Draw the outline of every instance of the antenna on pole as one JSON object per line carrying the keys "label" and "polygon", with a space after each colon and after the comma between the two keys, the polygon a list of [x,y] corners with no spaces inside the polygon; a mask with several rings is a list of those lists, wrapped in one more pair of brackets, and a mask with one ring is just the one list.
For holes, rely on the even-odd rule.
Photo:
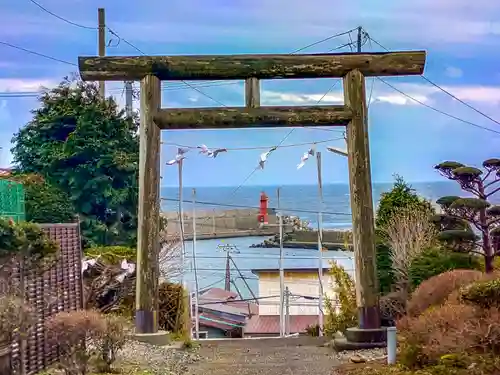
{"label": "antenna on pole", "polygon": [[226,263],[225,284],[225,290],[230,292],[231,288],[231,279],[230,258],[231,260],[230,254],[233,253],[240,253],[239,249],[234,245],[226,244],[221,244],[217,245],[217,250],[226,252]]}
{"label": "antenna on pole", "polygon": [[358,33],[357,34],[357,52],[359,53],[361,52],[362,42],[362,38],[363,30],[361,26],[360,25],[357,29]]}

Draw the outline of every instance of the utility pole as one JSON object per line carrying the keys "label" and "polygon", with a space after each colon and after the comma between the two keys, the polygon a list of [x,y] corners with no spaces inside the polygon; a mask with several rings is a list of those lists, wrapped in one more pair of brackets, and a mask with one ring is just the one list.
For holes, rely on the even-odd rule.
{"label": "utility pole", "polygon": [[199,305],[198,301],[199,295],[199,287],[197,269],[197,246],[196,248],[197,242],[196,219],[196,189],[193,188],[192,191],[192,216],[192,227],[193,227],[192,231],[193,235],[192,244],[192,253],[195,282],[194,306],[195,330],[195,337],[198,341],[199,337]]}
{"label": "utility pole", "polygon": [[318,281],[319,293],[318,306],[319,310],[318,313],[319,332],[319,336],[323,336],[323,323],[324,319],[323,312],[323,295],[324,291],[323,284],[323,220],[323,194],[322,179],[321,156],[321,152],[316,152],[317,162],[317,168],[318,190],[318,199],[319,203],[318,218],[318,238]]}
{"label": "utility pole", "polygon": [[[98,53],[100,57],[104,57],[106,54],[106,37],[105,14],[105,8],[98,8]],[[99,91],[101,98],[105,98],[105,81],[99,81]]]}
{"label": "utility pole", "polygon": [[226,262],[225,283],[225,290],[230,292],[231,288],[231,272],[230,267],[231,259],[230,254],[233,253],[239,253],[239,251],[235,245],[225,244],[223,245],[218,245],[217,248],[222,251],[226,252]]}
{"label": "utility pole", "polygon": [[182,244],[181,253],[180,259],[182,267],[181,280],[181,284],[184,285],[184,269],[186,252],[185,245],[185,240],[186,236],[185,232],[183,202],[183,160],[178,161],[178,166],[179,196],[179,220]]}
{"label": "utility pole", "polygon": [[133,82],[131,81],[125,81],[125,93],[126,105],[125,103],[126,114],[128,117],[132,117],[133,99],[133,85],[132,87]]}
{"label": "utility pole", "polygon": [[283,238],[283,218],[282,214],[280,210],[280,187],[277,190],[277,207],[278,211],[277,214],[279,222],[279,242],[280,246],[279,265],[280,289],[280,337],[283,337],[285,333],[284,302],[284,266],[284,261]]}
{"label": "utility pole", "polygon": [[288,287],[286,287],[285,290],[285,335],[290,335],[290,292]]}
{"label": "utility pole", "polygon": [[359,53],[361,52],[362,42],[362,36],[363,30],[361,26],[360,25],[357,29],[358,33],[357,34],[357,52]]}

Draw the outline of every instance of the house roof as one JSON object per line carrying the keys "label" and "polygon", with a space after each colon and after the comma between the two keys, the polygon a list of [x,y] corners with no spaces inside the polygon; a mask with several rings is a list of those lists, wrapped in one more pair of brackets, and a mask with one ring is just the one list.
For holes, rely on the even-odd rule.
{"label": "house roof", "polygon": [[236,328],[242,325],[240,323],[226,319],[214,314],[208,312],[204,312],[199,315],[200,321],[200,326],[209,327],[219,329],[224,331],[228,331]]}
{"label": "house roof", "polygon": [[202,310],[206,310],[216,312],[220,312],[228,314],[240,316],[245,317],[249,315],[248,308],[245,310],[238,306],[237,307],[229,305],[228,303],[216,303],[204,304],[200,303],[199,305],[199,309]]}
{"label": "house roof", "polygon": [[257,315],[259,311],[258,306],[256,303],[252,302],[240,301],[237,300],[233,301],[227,302],[227,305],[238,308],[245,312],[248,316],[248,312],[251,315]]}
{"label": "house roof", "polygon": [[199,305],[200,309],[222,312],[235,315],[246,316],[258,314],[258,307],[255,303],[237,300],[238,294],[232,291],[228,291],[218,288],[211,288],[199,296]]}
{"label": "house roof", "polygon": [[227,291],[223,289],[219,288],[211,288],[200,294],[200,299],[226,300],[238,298],[238,294],[235,292],[231,291]]}
{"label": "house roof", "polygon": [[[299,266],[297,267],[289,267],[284,269],[285,272],[302,272],[304,273],[309,272],[313,272],[318,270],[318,267],[307,267]],[[255,274],[256,274],[264,272],[279,272],[279,268],[257,268],[250,271]],[[323,268],[323,272],[326,272],[330,270],[330,268],[325,266]]]}
{"label": "house roof", "polygon": [[[279,315],[255,315],[248,320],[246,325],[244,328],[244,333],[249,334],[280,334],[280,329],[279,322],[280,318]],[[290,333],[305,333],[308,327],[318,324],[319,320],[317,315],[290,315]]]}

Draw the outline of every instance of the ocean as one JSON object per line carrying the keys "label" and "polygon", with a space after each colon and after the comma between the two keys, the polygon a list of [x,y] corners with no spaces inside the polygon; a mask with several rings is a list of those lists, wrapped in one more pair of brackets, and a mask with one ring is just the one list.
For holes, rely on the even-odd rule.
{"label": "ocean", "polygon": [[[265,192],[269,198],[269,207],[276,208],[277,202],[277,186],[243,186],[235,192],[236,187],[196,187],[197,202],[196,210],[225,210],[234,208],[259,207],[260,192]],[[280,206],[285,214],[300,216],[301,220],[306,220],[315,226],[317,222],[317,212],[319,205],[317,185],[291,186],[281,186],[280,199]],[[348,184],[328,184],[323,187],[324,212],[323,219],[323,225],[324,229],[350,228],[351,224],[350,214],[349,189]],[[446,195],[464,195],[457,183],[448,181],[416,183],[411,184],[418,194],[434,202],[439,198]],[[171,187],[163,187],[161,191],[162,203],[162,211],[178,211],[179,188]],[[373,198],[376,207],[381,193],[389,191],[392,187],[392,183],[373,183]],[[183,190],[184,212],[191,212],[192,188],[185,187]]]}
{"label": "ocean", "polygon": [[[236,265],[231,264],[231,277],[235,288],[244,297],[250,297],[250,289],[258,295],[257,278],[251,271],[256,268],[271,268],[278,269],[279,249],[271,249],[249,248],[253,244],[262,242],[263,238],[253,237],[196,241],[197,275],[200,290],[209,287],[224,287],[225,265],[225,253],[217,247],[226,244],[237,246],[239,252],[232,255]],[[236,187],[197,187],[197,210],[221,210],[239,208],[258,207],[261,192],[265,192],[269,197],[269,207],[276,208],[276,196],[277,186],[243,186],[235,192]],[[314,226],[317,222],[318,196],[317,186],[311,185],[302,186],[281,186],[280,205],[284,213],[298,216],[303,220],[307,220]],[[323,187],[324,207],[324,229],[346,229],[351,227],[350,218],[349,187],[345,184],[330,184]],[[465,195],[456,183],[448,181],[416,183],[411,184],[418,194],[434,202],[439,198],[446,195]],[[285,253],[285,268],[298,266],[306,268],[318,266],[318,251],[289,249]],[[352,254],[333,251],[323,252],[324,264],[327,265],[330,260],[335,260],[352,274],[354,269]],[[179,192],[177,188],[163,187],[160,196],[167,199],[162,201],[162,211],[176,211],[178,207]],[[188,240],[185,245],[186,250],[185,279],[190,288],[194,288],[195,273],[193,267],[193,244]],[[374,205],[377,206],[381,193],[391,190],[392,183],[375,184],[373,186]],[[192,210],[191,200],[192,188],[185,187],[183,191],[184,208],[186,212]]]}

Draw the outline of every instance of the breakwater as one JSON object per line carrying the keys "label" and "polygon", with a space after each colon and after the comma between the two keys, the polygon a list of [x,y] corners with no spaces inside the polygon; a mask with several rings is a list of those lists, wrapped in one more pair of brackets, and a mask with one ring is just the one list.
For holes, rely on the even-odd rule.
{"label": "breakwater", "polygon": [[[318,236],[317,231],[311,231],[297,230],[287,233],[285,233],[283,237],[283,248],[310,249],[318,249]],[[323,231],[322,247],[326,250],[343,251],[353,251],[352,232],[348,231],[343,231],[329,230],[327,231]],[[279,233],[260,243],[252,245],[253,248],[280,248],[279,237]]]}
{"label": "breakwater", "polygon": [[[196,233],[198,239],[205,239],[252,236],[271,236],[279,232],[277,216],[272,212],[269,212],[268,226],[262,227],[257,218],[259,211],[255,209],[236,209],[223,211],[215,210],[206,210],[196,212]],[[181,233],[181,222],[177,212],[163,212],[161,215],[168,220],[167,231],[167,235],[176,235]],[[185,212],[183,216],[184,234],[186,239],[192,238],[193,234],[193,214]]]}
{"label": "breakwater", "polygon": [[[250,237],[261,236],[269,238],[258,244],[254,244],[254,247],[271,248],[279,247],[279,232],[278,217],[272,208],[268,212],[268,223],[264,225],[258,221],[259,210],[255,209],[234,209],[232,210],[206,210],[196,212],[196,232],[198,240],[238,237]],[[289,248],[317,249],[317,231],[308,229],[307,223],[294,216],[287,216],[283,218],[284,240],[284,247]],[[350,231],[336,230],[323,230],[323,248],[330,250],[352,250],[352,235]],[[177,212],[163,212],[161,215],[168,220],[167,235],[174,236],[181,233],[181,222]],[[190,211],[183,214],[184,236],[186,240],[191,240],[193,236],[193,216]]]}

